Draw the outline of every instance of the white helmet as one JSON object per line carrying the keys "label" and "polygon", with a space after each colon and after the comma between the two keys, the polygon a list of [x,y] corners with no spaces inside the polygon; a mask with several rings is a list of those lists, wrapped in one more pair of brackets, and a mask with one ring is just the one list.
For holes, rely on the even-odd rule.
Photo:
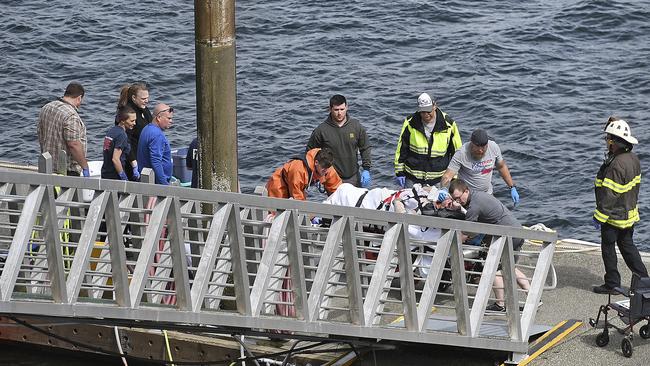
{"label": "white helmet", "polygon": [[638,144],[638,140],[632,136],[631,131],[627,122],[621,119],[609,122],[606,127],[604,132],[612,135],[617,136],[628,142],[632,144]]}

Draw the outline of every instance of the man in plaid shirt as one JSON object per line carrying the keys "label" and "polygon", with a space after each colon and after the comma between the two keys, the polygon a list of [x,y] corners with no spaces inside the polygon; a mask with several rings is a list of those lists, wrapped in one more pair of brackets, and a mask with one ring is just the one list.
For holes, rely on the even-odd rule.
{"label": "man in plaid shirt", "polygon": [[[41,153],[49,152],[53,159],[54,172],[67,172],[67,175],[79,176],[83,174],[84,178],[89,176],[89,170],[86,158],[86,128],[77,111],[82,103],[85,92],[81,84],[72,81],[66,88],[63,98],[49,103],[42,107],[38,121],[38,135]],[[61,150],[66,151],[68,158],[67,166],[59,166],[59,154]]]}

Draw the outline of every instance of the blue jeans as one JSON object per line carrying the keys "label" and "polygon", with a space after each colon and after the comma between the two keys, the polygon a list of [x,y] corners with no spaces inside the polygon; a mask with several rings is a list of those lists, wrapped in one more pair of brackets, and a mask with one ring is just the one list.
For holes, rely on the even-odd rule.
{"label": "blue jeans", "polygon": [[485,236],[485,234],[479,234],[475,236],[470,240],[468,241],[464,244],[476,246],[480,246],[481,244],[481,242]]}

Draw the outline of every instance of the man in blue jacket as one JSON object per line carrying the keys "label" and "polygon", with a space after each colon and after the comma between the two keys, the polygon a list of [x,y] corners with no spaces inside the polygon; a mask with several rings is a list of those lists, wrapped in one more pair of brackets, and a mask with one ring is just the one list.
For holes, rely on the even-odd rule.
{"label": "man in blue jacket", "polygon": [[156,184],[169,185],[172,175],[173,166],[170,145],[163,131],[171,127],[172,123],[174,109],[168,105],[164,104],[157,104],[154,109],[153,118],[152,122],[144,127],[140,135],[137,152],[137,160],[140,166],[140,172],[144,168],[150,168],[154,171]]}

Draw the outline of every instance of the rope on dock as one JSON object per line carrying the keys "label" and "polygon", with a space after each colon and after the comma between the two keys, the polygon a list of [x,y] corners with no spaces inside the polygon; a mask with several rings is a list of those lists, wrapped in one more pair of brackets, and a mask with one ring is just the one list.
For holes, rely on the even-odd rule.
{"label": "rope on dock", "polygon": [[[555,253],[578,253],[596,251],[600,251],[600,244],[593,243],[585,241],[573,239],[560,239],[556,244],[556,248]],[[547,227],[542,223],[538,223],[528,227],[523,226],[531,230],[550,232],[556,231]],[[531,240],[527,240],[526,242],[532,245],[541,246],[542,242]]]}
{"label": "rope on dock", "polygon": [[[555,254],[568,253],[576,253],[599,252],[601,248],[601,244],[577,239],[560,239],[556,244]],[[540,222],[529,227],[523,227],[533,230],[545,231],[550,232],[554,232],[555,230],[549,228]],[[532,245],[540,246],[543,244],[538,241],[531,241],[527,240],[526,242]],[[641,257],[650,259],[650,252],[640,252]],[[618,247],[616,252],[620,254]]]}
{"label": "rope on dock", "polygon": [[0,168],[10,169],[17,170],[25,170],[37,172],[38,171],[38,167],[36,166],[21,164],[4,161],[0,161]]}

